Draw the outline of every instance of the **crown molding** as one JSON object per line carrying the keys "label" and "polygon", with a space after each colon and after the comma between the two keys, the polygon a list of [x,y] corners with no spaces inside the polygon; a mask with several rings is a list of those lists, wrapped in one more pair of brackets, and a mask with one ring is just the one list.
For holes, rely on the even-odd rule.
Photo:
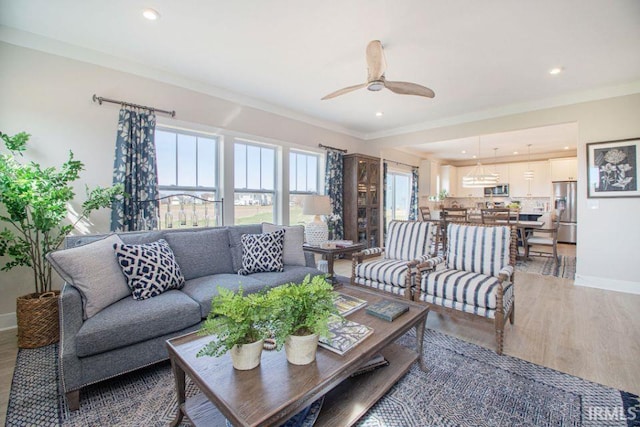
{"label": "crown molding", "polygon": [[597,88],[547,99],[509,105],[492,109],[474,112],[416,124],[364,135],[364,140],[372,140],[400,135],[432,129],[507,116],[586,102],[618,97],[640,93],[640,80],[619,85]]}
{"label": "crown molding", "polygon": [[174,85],[218,98],[244,106],[260,110],[294,120],[359,139],[364,141],[364,133],[355,131],[336,124],[332,122],[325,121],[267,102],[213,86],[199,81],[133,61],[117,57],[103,52],[74,45],[36,34],[0,25],[0,41],[10,44],[92,64]]}

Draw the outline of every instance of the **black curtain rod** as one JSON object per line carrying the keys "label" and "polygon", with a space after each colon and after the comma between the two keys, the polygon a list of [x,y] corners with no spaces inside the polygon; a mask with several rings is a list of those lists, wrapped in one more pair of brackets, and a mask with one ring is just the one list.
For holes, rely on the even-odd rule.
{"label": "black curtain rod", "polygon": [[418,166],[416,166],[404,163],[391,160],[385,159],[384,158],[384,162],[391,163],[393,163],[397,165],[401,165],[413,168],[418,168]]}
{"label": "black curtain rod", "polygon": [[159,109],[155,108],[123,101],[115,100],[97,96],[95,93],[92,98],[93,102],[97,102],[100,106],[104,102],[125,105],[133,107],[146,109],[151,110],[155,112],[167,114],[171,116],[171,117],[175,117],[176,114],[175,110],[168,111],[168,110]]}
{"label": "black curtain rod", "polygon": [[347,153],[347,150],[337,148],[329,146],[324,145],[322,144],[318,144],[319,147],[322,148],[329,150],[332,150],[344,153]]}

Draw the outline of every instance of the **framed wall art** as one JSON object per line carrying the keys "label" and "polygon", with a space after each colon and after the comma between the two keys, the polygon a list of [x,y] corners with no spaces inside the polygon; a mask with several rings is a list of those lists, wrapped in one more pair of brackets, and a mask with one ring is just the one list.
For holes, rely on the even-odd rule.
{"label": "framed wall art", "polygon": [[588,198],[640,197],[640,188],[638,184],[638,156],[640,149],[640,138],[590,143],[586,144],[587,154]]}

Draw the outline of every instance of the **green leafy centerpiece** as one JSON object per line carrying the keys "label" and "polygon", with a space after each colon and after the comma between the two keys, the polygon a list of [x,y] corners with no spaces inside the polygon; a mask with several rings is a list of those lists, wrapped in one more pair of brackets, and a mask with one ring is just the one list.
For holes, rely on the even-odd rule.
{"label": "green leafy centerpiece", "polygon": [[48,253],[60,247],[67,235],[94,210],[110,206],[114,197],[123,193],[123,186],[89,189],[81,211],[73,223],[67,223],[68,205],[75,196],[71,183],[77,180],[84,167],[83,163],[75,159],[70,151],[69,158],[59,169],[53,167],[43,168],[35,162],[23,163],[19,161],[26,149],[30,135],[22,132],[12,136],[0,132],[0,136],[8,153],[0,154],[0,220],[9,226],[0,230],[0,256],[7,256],[8,260],[2,268],[3,272],[21,266],[31,267],[33,274],[35,292],[17,299],[18,345],[22,348],[35,348],[57,342],[59,334],[58,317],[58,291],[52,292],[52,267],[45,258]]}
{"label": "green leafy centerpiece", "polygon": [[202,348],[198,353],[198,357],[205,356],[220,356],[230,351],[233,365],[236,369],[243,370],[253,369],[259,365],[264,339],[269,335],[267,298],[264,293],[244,295],[241,287],[237,293],[225,288],[218,287],[219,294],[212,300],[211,311],[200,330],[200,335],[215,335],[214,339]]}
{"label": "green leafy centerpiece", "polygon": [[278,286],[270,290],[267,295],[271,312],[271,318],[275,325],[275,339],[279,349],[284,344],[288,361],[293,364],[302,365],[314,362],[319,336],[329,337],[329,318],[338,313],[334,300],[336,295],[331,284],[327,282],[323,276],[315,276],[311,278],[308,274],[301,284],[290,283]]}

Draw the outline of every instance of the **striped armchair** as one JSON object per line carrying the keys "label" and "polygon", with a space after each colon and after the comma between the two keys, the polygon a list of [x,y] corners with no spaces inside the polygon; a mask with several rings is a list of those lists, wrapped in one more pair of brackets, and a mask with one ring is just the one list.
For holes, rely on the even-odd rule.
{"label": "striped armchair", "polygon": [[[391,221],[388,227],[387,237],[385,247],[370,248],[357,253],[353,254],[351,284],[373,288],[412,300],[415,278],[417,271],[416,266],[431,257],[434,222],[400,221]],[[369,260],[374,257],[378,259]]]}
{"label": "striped armchair", "polygon": [[419,265],[416,280],[417,288],[413,299],[429,304],[431,310],[459,317],[484,318],[494,321],[498,355],[503,353],[504,325],[508,317],[512,325],[514,321],[514,272],[517,247],[517,237],[515,227],[461,224],[447,224],[447,245],[445,256],[432,258]]}

